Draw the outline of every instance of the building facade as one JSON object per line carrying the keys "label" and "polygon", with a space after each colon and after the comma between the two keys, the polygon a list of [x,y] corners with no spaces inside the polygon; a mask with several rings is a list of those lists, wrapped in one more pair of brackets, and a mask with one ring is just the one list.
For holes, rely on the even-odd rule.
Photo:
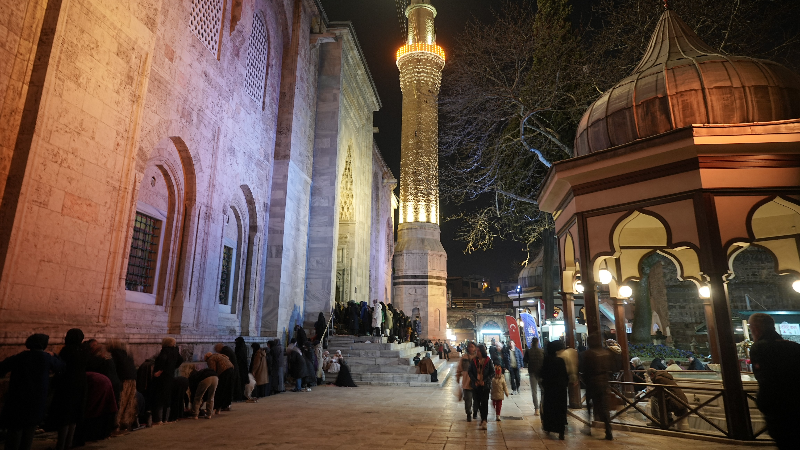
{"label": "building facade", "polygon": [[[48,333],[57,345],[68,328],[81,327],[89,338],[123,337],[136,345],[137,361],[153,352],[164,335],[176,336],[184,351],[198,353],[217,342],[230,342],[239,334],[255,340],[286,336],[296,323],[308,326],[336,300],[337,274],[342,266],[353,274],[347,297],[366,296],[372,292],[383,302],[386,289],[370,286],[386,276],[391,239],[392,173],[373,169],[384,164],[373,142],[372,115],[381,105],[353,30],[348,23],[329,23],[318,3],[310,0],[140,0],[122,3],[93,0],[3,0],[5,44],[0,51],[0,186],[3,191],[0,206],[0,352],[15,352],[32,331]],[[346,239],[348,261],[341,266],[337,253]]]}

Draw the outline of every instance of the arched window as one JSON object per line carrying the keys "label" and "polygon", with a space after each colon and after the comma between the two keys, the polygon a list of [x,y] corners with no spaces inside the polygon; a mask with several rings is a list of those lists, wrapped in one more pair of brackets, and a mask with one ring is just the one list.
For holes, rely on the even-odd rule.
{"label": "arched window", "polygon": [[474,329],[474,324],[470,320],[466,318],[463,318],[457,321],[455,328],[458,329]]}
{"label": "arched window", "polygon": [[224,217],[224,221],[219,281],[218,300],[220,307],[220,312],[228,314],[236,314],[239,297],[239,275],[241,271],[242,230],[240,214],[234,209],[229,207]]}
{"label": "arched window", "polygon": [[[180,256],[176,249],[180,248],[180,242],[183,236],[183,227],[186,203],[193,198],[193,169],[190,158],[184,161],[179,154],[182,150],[188,152],[180,138],[169,138],[161,141],[154,149],[152,158],[147,162],[139,185],[131,219],[130,244],[125,275],[126,300],[157,305],[165,305],[165,292],[173,292]],[[183,167],[185,162],[190,166]]]}

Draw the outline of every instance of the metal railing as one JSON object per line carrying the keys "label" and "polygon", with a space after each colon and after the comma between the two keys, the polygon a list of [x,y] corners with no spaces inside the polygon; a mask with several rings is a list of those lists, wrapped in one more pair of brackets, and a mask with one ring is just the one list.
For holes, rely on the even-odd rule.
{"label": "metal railing", "polygon": [[[725,413],[725,404],[728,395],[717,380],[694,379],[683,383],[678,379],[678,385],[648,384],[634,382],[610,381],[608,405],[610,409],[610,419],[612,424],[633,428],[669,430],[690,435],[733,438],[728,428]],[[765,425],[761,425],[763,419],[754,416],[749,409],[749,418],[754,430],[753,439],[760,441],[769,440]],[[746,390],[747,404],[755,401],[755,392]],[[591,423],[573,411],[570,415],[591,427]],[[708,386],[713,383],[718,386]]]}

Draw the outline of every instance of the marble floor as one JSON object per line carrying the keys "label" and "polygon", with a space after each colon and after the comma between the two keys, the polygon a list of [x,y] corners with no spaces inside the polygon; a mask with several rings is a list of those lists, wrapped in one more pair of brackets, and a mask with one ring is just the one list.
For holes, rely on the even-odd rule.
{"label": "marble floor", "polygon": [[[252,404],[236,403],[231,412],[225,412],[209,420],[184,420],[87,445],[85,449],[129,449],[134,450],[171,448],[300,449],[409,449],[420,450],[493,449],[606,449],[668,449],[701,447],[705,450],[744,448],[739,446],[644,434],[616,431],[614,441],[605,441],[601,430],[595,430],[592,437],[581,434],[582,425],[571,419],[566,439],[561,441],[542,432],[539,418],[534,416],[529,388],[526,382],[520,395],[514,395],[503,401],[502,422],[495,422],[494,412],[490,412],[489,430],[480,430],[478,421],[467,423],[463,403],[459,403],[453,394],[454,382],[452,378],[441,388],[422,388],[367,386],[355,388],[317,387],[311,392],[282,394],[266,398]],[[35,448],[42,449],[54,446],[52,441],[37,439]]]}

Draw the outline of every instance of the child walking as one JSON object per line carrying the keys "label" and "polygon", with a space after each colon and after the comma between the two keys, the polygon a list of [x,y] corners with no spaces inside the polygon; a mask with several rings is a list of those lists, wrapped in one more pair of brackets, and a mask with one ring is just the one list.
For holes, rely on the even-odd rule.
{"label": "child walking", "polygon": [[496,413],[496,421],[501,421],[501,411],[503,399],[509,396],[509,392],[505,381],[505,377],[503,376],[501,367],[498,364],[495,368],[495,375],[492,380],[491,391],[491,395],[492,403]]}

